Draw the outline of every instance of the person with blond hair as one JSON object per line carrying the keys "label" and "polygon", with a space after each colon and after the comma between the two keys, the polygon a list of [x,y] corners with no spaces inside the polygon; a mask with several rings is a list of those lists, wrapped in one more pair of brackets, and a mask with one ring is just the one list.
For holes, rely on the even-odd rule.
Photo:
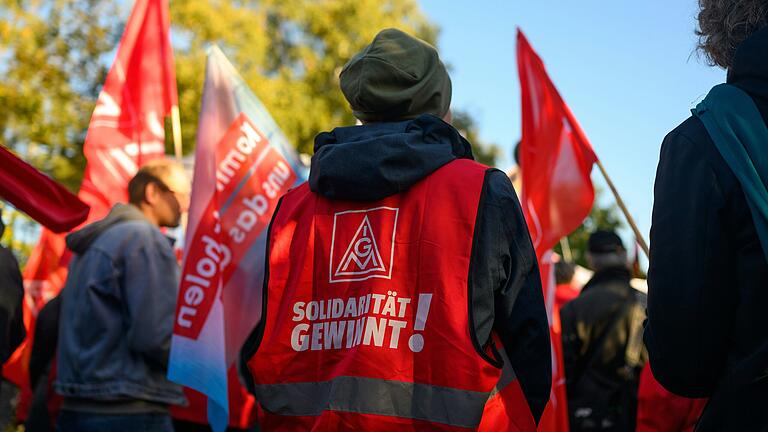
{"label": "person with blond hair", "polygon": [[66,284],[62,291],[55,390],[65,398],[58,422],[58,431],[172,431],[169,405],[184,403],[182,388],[166,379],[167,366],[178,286],[178,268],[171,241],[160,231],[160,227],[177,227],[188,208],[190,183],[181,165],[167,160],[154,160],[143,166],[128,184],[129,204],[117,204],[105,218],[67,236],[67,247],[74,253]]}
{"label": "person with blond hair", "polygon": [[768,0],[700,0],[698,18],[700,49],[711,64],[727,70],[727,82],[713,88],[688,119],[667,135],[663,143],[656,178],[651,240],[649,274],[648,319],[644,335],[653,375],[669,391],[685,397],[710,399],[697,425],[698,431],[755,431],[768,429],[768,316],[765,312],[768,297],[768,146]]}

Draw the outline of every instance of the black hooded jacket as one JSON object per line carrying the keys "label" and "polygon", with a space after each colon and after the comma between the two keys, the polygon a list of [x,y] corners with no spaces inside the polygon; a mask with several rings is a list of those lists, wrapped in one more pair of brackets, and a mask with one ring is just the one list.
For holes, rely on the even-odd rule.
{"label": "black hooded jacket", "polygon": [[[670,133],[663,142],[656,179],[650,254],[648,312],[645,339],[654,376],[670,391],[687,397],[710,397],[709,402],[697,427],[700,431],[741,430],[768,431],[768,312],[768,268],[743,191],[737,179],[717,150],[700,120],[692,116]],[[739,45],[727,81],[747,92],[755,102],[764,119],[768,124],[768,28],[764,28]]]}
{"label": "black hooded jacket", "polygon": [[[22,305],[24,293],[23,282],[18,263],[11,251],[4,247],[0,246],[0,359],[4,363],[24,340],[26,333],[23,321]],[[0,236],[3,230],[0,229]]]}
{"label": "black hooded jacket", "polygon": [[[480,347],[488,343],[493,328],[499,335],[536,420],[540,417],[549,398],[551,381],[550,338],[536,258],[517,197],[507,176],[499,170],[490,169],[486,172],[476,224],[470,267],[472,329]],[[404,191],[448,162],[460,158],[473,159],[470,145],[453,127],[433,116],[425,115],[410,121],[338,128],[317,136],[309,181],[310,189],[328,199],[373,201]]]}
{"label": "black hooded jacket", "polygon": [[645,306],[645,295],[630,286],[631,274],[627,268],[620,266],[599,269],[584,287],[578,297],[564,305],[560,312],[564,363],[571,431],[635,431],[637,396],[640,372],[647,359],[647,355],[642,349],[641,337]]}

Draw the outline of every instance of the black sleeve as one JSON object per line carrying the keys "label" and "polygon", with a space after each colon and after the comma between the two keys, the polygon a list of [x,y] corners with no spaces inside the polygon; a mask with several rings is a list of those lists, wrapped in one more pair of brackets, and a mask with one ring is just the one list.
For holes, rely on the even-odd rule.
{"label": "black sleeve", "polygon": [[38,380],[44,375],[56,354],[58,334],[61,297],[57,296],[46,304],[40,311],[37,318],[29,364],[29,371],[31,387],[32,389],[36,388]]}
{"label": "black sleeve", "polygon": [[470,267],[470,277],[473,327],[477,343],[482,346],[488,342],[492,327],[500,338],[537,423],[549,399],[551,388],[551,350],[549,329],[536,257],[518,199],[506,174],[497,170],[489,170],[486,175],[481,198]]}
{"label": "black sleeve", "polygon": [[579,366],[579,360],[589,347],[588,335],[589,331],[588,326],[583,324],[579,325],[573,305],[567,302],[560,311],[561,335],[564,368],[566,380],[566,389],[572,388],[578,380],[581,374]]}
{"label": "black sleeve", "polygon": [[[729,289],[728,270],[734,268],[728,245],[729,237],[724,230],[727,200],[719,177],[723,167],[718,167],[716,150],[709,137],[699,133],[693,138],[673,130],[664,140],[656,176],[648,280],[648,316],[644,337],[654,375],[662,385],[674,393],[689,397],[705,397],[711,394],[717,383],[725,365],[730,328],[727,324],[733,321],[735,294]],[[698,119],[692,119],[688,123],[704,130]]]}
{"label": "black sleeve", "polygon": [[25,338],[26,332],[23,323],[22,303],[24,294],[22,277],[16,259],[10,251],[0,246],[0,360],[4,363]]}

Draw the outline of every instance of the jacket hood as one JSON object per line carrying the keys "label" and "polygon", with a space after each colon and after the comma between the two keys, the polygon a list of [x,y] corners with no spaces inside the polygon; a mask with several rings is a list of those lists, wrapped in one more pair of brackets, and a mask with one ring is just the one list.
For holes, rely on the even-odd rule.
{"label": "jacket hood", "polygon": [[66,236],[66,244],[69,249],[77,254],[83,254],[100,235],[109,228],[119,223],[134,220],[147,220],[137,207],[129,204],[116,204],[105,218],[85,226],[85,227]]}
{"label": "jacket hood", "polygon": [[[740,44],[735,52],[732,66],[728,71],[728,82],[739,87],[756,99],[760,108],[768,106],[768,25],[752,35]],[[768,113],[763,112],[764,117]]]}
{"label": "jacket hood", "polygon": [[401,122],[377,123],[359,126],[337,128],[320,134],[316,138],[309,178],[310,189],[329,200],[374,201],[407,190],[414,184],[447,163],[460,158],[473,159],[470,143],[451,125],[432,115],[423,115],[415,119]]}

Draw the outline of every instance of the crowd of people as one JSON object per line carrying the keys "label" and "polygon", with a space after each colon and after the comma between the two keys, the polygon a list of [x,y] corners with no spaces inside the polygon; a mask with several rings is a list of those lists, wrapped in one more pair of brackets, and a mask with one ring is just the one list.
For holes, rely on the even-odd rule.
{"label": "crowd of people", "polygon": [[[505,430],[534,431],[548,403],[552,386],[552,344],[537,259],[515,189],[506,173],[474,162],[471,145],[451,124],[451,80],[435,48],[399,30],[385,29],[343,67],[339,85],[360,125],[336,128],[317,135],[309,180],[283,196],[269,226],[262,317],[240,351],[239,374],[260,405],[258,427],[264,430]],[[590,235],[587,255],[592,277],[582,288],[573,283],[573,264],[558,264],[558,296],[570,431],[768,431],[768,316],[762,312],[768,303],[768,115],[768,1],[700,0],[699,31],[701,48],[711,62],[728,70],[727,83],[714,88],[688,119],[664,139],[656,180],[647,295],[632,287],[626,246],[615,232],[598,230]],[[164,431],[206,428],[171,419],[170,406],[185,404],[183,389],[166,377],[180,271],[171,241],[160,229],[178,226],[189,205],[191,183],[181,166],[166,159],[145,163],[128,185],[129,203],[116,205],[106,218],[67,235],[67,248],[74,254],[64,290],[39,313],[29,366],[32,395],[26,430],[95,431]],[[25,337],[21,308],[23,286],[16,259],[0,246],[0,355],[4,362]]]}

